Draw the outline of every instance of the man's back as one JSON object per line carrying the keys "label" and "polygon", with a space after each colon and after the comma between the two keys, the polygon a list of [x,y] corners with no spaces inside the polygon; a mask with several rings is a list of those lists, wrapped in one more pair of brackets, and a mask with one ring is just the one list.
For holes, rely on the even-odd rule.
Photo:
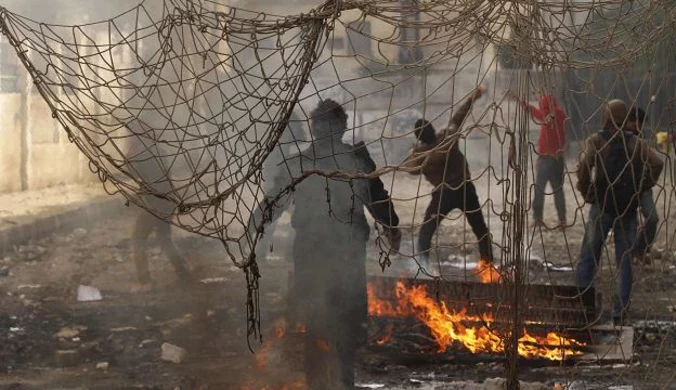
{"label": "man's back", "polygon": [[[663,165],[659,157],[653,153],[645,142],[629,133],[618,131],[612,134],[605,130],[587,138],[578,173],[578,188],[589,203],[601,203],[604,208],[614,212],[623,213],[626,209],[631,208],[635,211],[637,203],[636,199],[643,189],[651,187],[660,175]],[[626,182],[625,189],[618,189]]]}
{"label": "man's back", "polygon": [[[362,179],[350,181],[329,178],[318,174],[312,174],[295,187],[292,194],[295,206],[291,221],[292,225],[300,234],[307,233],[328,238],[334,241],[349,238],[356,229],[369,231],[364,214],[364,203],[368,196],[366,181]],[[309,171],[317,171],[327,174],[338,171],[342,174],[355,174],[360,170],[358,161],[355,157],[352,146],[337,142],[332,145],[313,144],[300,155],[289,158],[279,172],[275,185],[277,190],[282,189]]]}

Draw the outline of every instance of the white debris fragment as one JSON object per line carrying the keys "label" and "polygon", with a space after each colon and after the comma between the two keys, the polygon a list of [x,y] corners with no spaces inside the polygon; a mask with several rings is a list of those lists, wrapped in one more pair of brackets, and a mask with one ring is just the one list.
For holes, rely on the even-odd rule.
{"label": "white debris fragment", "polygon": [[370,383],[366,383],[362,384],[355,384],[356,389],[357,388],[368,389],[378,389],[383,388],[386,386],[384,384]]}
{"label": "white debris fragment", "polygon": [[25,331],[24,328],[20,327],[10,327],[9,330],[12,333],[21,333]]}
{"label": "white debris fragment", "polygon": [[209,278],[201,279],[200,282],[204,284],[208,284],[225,283],[229,281],[230,280],[224,277],[211,277],[213,278]]}
{"label": "white debris fragment", "polygon": [[110,331],[112,333],[119,333],[129,331],[134,331],[138,329],[135,327],[128,326],[126,327],[111,328]]}
{"label": "white debris fragment", "polygon": [[77,299],[81,302],[96,301],[102,300],[102,296],[100,290],[92,286],[88,286],[80,285],[78,288],[78,295]]}
{"label": "white debris fragment", "polygon": [[19,285],[18,288],[19,290],[24,289],[38,289],[42,287],[41,285]]}
{"label": "white debris fragment", "polygon": [[76,228],[75,230],[74,228],[73,234],[78,237],[83,237],[87,235],[87,230],[82,228]]}
{"label": "white debris fragment", "polygon": [[107,371],[109,367],[109,363],[107,362],[100,362],[96,364],[96,369]]}
{"label": "white debris fragment", "polygon": [[186,350],[177,346],[165,342],[161,346],[161,354],[160,359],[162,360],[171,362],[176,364],[180,364],[185,358],[187,354]]}

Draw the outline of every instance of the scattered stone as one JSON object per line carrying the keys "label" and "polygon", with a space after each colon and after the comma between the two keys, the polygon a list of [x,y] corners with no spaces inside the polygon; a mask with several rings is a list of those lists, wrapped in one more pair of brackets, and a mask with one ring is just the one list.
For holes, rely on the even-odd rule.
{"label": "scattered stone", "polygon": [[96,369],[107,371],[109,367],[109,363],[107,362],[100,362],[96,364]]}
{"label": "scattered stone", "polygon": [[55,335],[57,338],[70,339],[77,337],[80,333],[81,332],[87,330],[87,326],[75,325],[73,326],[69,326],[61,328]]}
{"label": "scattered stone", "polygon": [[141,348],[145,348],[148,346],[156,343],[156,340],[148,339],[142,340],[138,347]]}
{"label": "scattered stone", "polygon": [[[483,390],[504,390],[506,387],[506,380],[502,378],[490,378],[485,380],[483,386]],[[520,390],[552,390],[544,384],[540,383],[532,383],[520,381]]]}
{"label": "scattered stone", "polygon": [[62,367],[68,367],[77,365],[79,361],[79,354],[77,350],[56,350],[54,356],[56,364]]}
{"label": "scattered stone", "polygon": [[161,354],[160,359],[162,360],[171,362],[176,364],[180,364],[184,360],[187,355],[187,351],[182,348],[166,342],[161,345]]}
{"label": "scattered stone", "polygon": [[78,294],[77,298],[79,302],[97,301],[102,300],[102,296],[100,291],[96,288],[91,286],[80,285],[78,288]]}
{"label": "scattered stone", "polygon": [[7,266],[3,266],[1,267],[0,268],[0,277],[4,277],[9,276],[9,267]]}
{"label": "scattered stone", "polygon": [[27,262],[39,260],[42,256],[46,253],[47,249],[41,246],[32,244],[28,244],[26,245],[22,245],[17,249],[17,253],[20,259]]}
{"label": "scattered stone", "polygon": [[74,228],[73,234],[78,237],[83,237],[87,235],[87,230],[83,228],[76,228],[75,230]]}
{"label": "scattered stone", "polygon": [[125,327],[111,328],[110,331],[112,333],[120,333],[130,331],[135,331],[138,329],[135,327],[127,326],[129,327]]}

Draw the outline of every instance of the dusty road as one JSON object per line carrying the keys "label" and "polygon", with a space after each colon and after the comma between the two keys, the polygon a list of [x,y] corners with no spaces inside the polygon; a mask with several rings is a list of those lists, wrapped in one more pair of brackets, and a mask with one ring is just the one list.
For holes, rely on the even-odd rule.
{"label": "dusty road", "polygon": [[[135,273],[130,254],[130,235],[134,211],[126,208],[124,213],[111,220],[90,221],[74,231],[62,232],[39,242],[32,242],[1,261],[10,273],[0,279],[0,389],[229,389],[270,390],[293,389],[300,376],[297,365],[285,369],[281,361],[289,360],[268,348],[263,363],[250,353],[246,338],[244,275],[229,263],[219,243],[175,231],[174,237],[199,278],[207,282],[196,288],[184,288],[178,284],[171,266],[153,242],[149,258],[156,288],[149,292],[134,292]],[[423,389],[490,388],[490,383],[479,385],[486,379],[505,375],[501,357],[473,357],[466,353],[410,357],[388,351],[365,349],[361,354],[357,375],[361,384],[388,389]],[[630,365],[600,368],[594,365],[568,364],[562,366],[522,363],[522,378],[550,389],[558,382],[573,384],[581,389],[584,384],[634,384],[636,389],[674,388],[673,369],[676,365],[674,328],[637,333],[634,358]],[[672,319],[676,280],[676,263],[668,252],[650,268],[636,268],[635,320]],[[287,277],[290,267],[285,260],[276,260],[264,266],[261,284],[261,306],[266,337],[273,334],[276,321],[284,317]],[[567,265],[572,261],[561,231],[544,231],[537,236],[548,245],[553,260]],[[162,343],[170,343],[185,349],[188,356],[179,364],[159,360]],[[101,290],[103,300],[94,302],[77,302],[77,290],[79,285],[91,285]],[[448,221],[441,230],[449,247],[462,242],[462,229]],[[534,270],[532,278],[541,283],[566,281],[571,276]],[[564,234],[579,243],[581,228],[577,226]],[[378,273],[375,250],[371,250],[370,273]],[[603,280],[612,281],[612,267],[605,267]],[[472,256],[476,249],[470,244],[463,252]],[[605,295],[610,296],[611,283],[606,283]],[[459,249],[450,249],[444,255],[458,253]],[[262,348],[252,339],[254,350]]]}

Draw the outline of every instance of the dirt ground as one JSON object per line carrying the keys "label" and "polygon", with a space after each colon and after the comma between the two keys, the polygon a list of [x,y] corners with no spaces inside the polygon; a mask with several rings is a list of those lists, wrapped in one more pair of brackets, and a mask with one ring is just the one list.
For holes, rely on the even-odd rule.
{"label": "dirt ground", "polygon": [[[149,257],[156,287],[150,292],[135,292],[135,272],[131,258],[130,234],[135,211],[126,208],[124,213],[111,220],[83,222],[82,227],[27,244],[1,262],[10,272],[0,280],[0,389],[180,389],[289,390],[301,376],[297,369],[285,369],[280,356],[265,355],[266,369],[261,371],[261,360],[251,353],[246,338],[245,282],[243,273],[228,262],[220,243],[174,230],[174,238],[203,283],[197,287],[181,287],[170,265],[154,242]],[[674,321],[676,262],[663,224],[657,246],[662,254],[651,267],[636,267],[632,319],[636,327],[634,358],[626,364],[568,363],[562,365],[522,361],[520,370],[522,379],[552,389],[557,382],[566,384],[568,389],[608,388],[613,385],[633,385],[635,389],[675,389],[676,345],[675,328],[669,324],[647,328],[639,321],[648,320]],[[368,348],[361,351],[357,375],[362,388],[405,389],[458,389],[491,388],[485,379],[505,376],[504,358],[498,356],[473,356],[464,351],[452,351],[442,355],[409,356],[388,350]],[[533,235],[532,257],[541,257],[560,265],[572,265],[579,250],[583,228],[579,218],[585,210],[570,208],[569,220],[574,226],[564,231],[546,229]],[[290,262],[277,258],[262,267],[261,302],[264,333],[269,340],[276,321],[284,317]],[[439,233],[444,247],[438,257],[465,256],[469,261],[477,256],[474,245],[463,245],[463,235],[472,234],[459,220],[445,222]],[[551,273],[533,266],[530,280],[537,283],[571,283],[572,273]],[[187,357],[179,364],[160,360],[161,345],[166,342],[187,350]],[[605,307],[612,297],[613,268],[606,258],[601,278]],[[96,286],[104,299],[92,302],[77,302],[77,290],[80,285]],[[379,274],[375,248],[370,249],[369,273]],[[283,258],[288,237],[278,240],[278,248]],[[402,207],[402,220],[414,217],[409,207]],[[551,203],[547,203],[548,220],[553,220]],[[250,339],[252,349],[261,350],[261,345]],[[499,243],[502,234],[493,229]]]}

